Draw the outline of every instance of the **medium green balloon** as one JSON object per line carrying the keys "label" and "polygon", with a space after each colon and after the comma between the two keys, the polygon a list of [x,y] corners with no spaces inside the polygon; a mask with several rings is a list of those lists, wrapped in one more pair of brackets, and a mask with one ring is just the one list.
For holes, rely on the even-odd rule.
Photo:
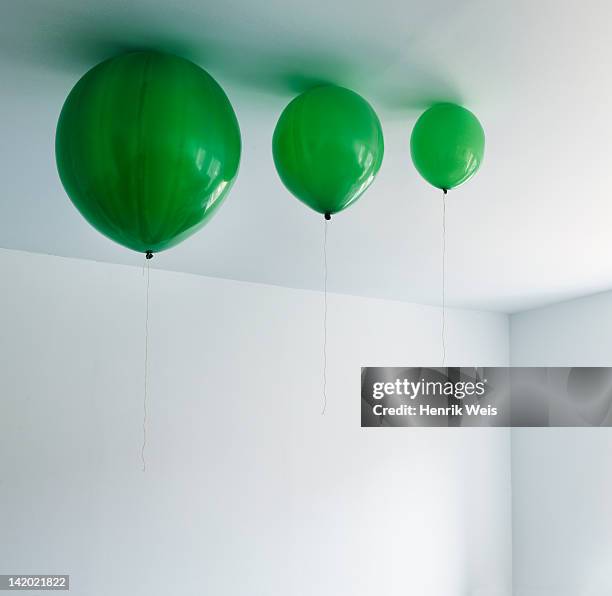
{"label": "medium green balloon", "polygon": [[273,156],[278,174],[288,190],[300,200],[317,212],[331,215],[344,209],[356,201],[371,184],[381,165],[384,151],[384,141],[379,119],[369,104],[357,94],[347,89],[334,86],[322,86],[311,89],[292,100],[282,113],[273,135]]}
{"label": "medium green balloon", "polygon": [[429,183],[438,188],[448,190],[461,184],[473,176],[479,168],[484,156],[485,137],[483,129],[478,120],[469,110],[454,104],[446,103],[433,106],[421,115],[414,126],[411,137],[411,156],[416,169]]}
{"label": "medium green balloon", "polygon": [[81,78],[70,93],[62,109],[56,132],[56,161],[62,183],[73,203],[88,222],[104,235],[129,248],[141,252],[157,252],[172,247],[202,227],[217,209],[230,188],[239,168],[241,145],[239,126],[233,109],[223,90],[208,73],[189,61],[168,54],[140,51],[112,58],[94,67]]}

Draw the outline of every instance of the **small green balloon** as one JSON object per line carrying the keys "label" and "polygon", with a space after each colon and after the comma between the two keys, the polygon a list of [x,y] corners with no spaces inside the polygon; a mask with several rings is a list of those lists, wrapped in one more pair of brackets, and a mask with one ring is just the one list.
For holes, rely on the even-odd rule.
{"label": "small green balloon", "polygon": [[335,86],[320,86],[303,93],[291,101],[281,115],[273,134],[273,156],[278,174],[288,190],[300,200],[317,212],[331,215],[346,208],[358,199],[371,184],[381,165],[384,151],[383,133],[377,115],[368,103],[359,95],[347,89]]}
{"label": "small green balloon", "polygon": [[479,168],[484,156],[485,136],[479,120],[468,110],[452,103],[436,104],[421,115],[413,128],[410,144],[412,161],[422,177],[435,187],[446,190],[456,187],[471,178]]}
{"label": "small green balloon", "polygon": [[241,141],[238,123],[230,102],[221,88],[208,73],[189,61],[170,55],[155,52],[139,51],[112,58],[94,67],[80,79],[70,93],[61,111],[56,134],[56,158],[58,171],[65,190],[78,210],[93,227],[116,242],[139,252],[157,252],[175,245],[202,227],[218,208],[236,176],[240,162]]}

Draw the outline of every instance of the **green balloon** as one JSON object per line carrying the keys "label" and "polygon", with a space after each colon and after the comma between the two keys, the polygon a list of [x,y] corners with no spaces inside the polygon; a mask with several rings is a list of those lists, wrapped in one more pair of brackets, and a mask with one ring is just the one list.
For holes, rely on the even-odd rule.
{"label": "green balloon", "polygon": [[157,252],[172,247],[202,227],[217,209],[230,188],[238,171],[241,149],[240,131],[234,111],[224,92],[211,76],[193,63],[175,56],[141,50],[110,59],[89,70],[72,89],[61,111],[56,134],[56,160],[61,181],[72,202],[88,222],[100,232],[120,244],[139,252]]}
{"label": "green balloon", "polygon": [[447,190],[462,184],[476,173],[483,159],[485,142],[484,131],[477,118],[469,110],[454,104],[445,103],[432,106],[420,116],[413,129],[410,142],[412,161],[422,177],[435,187]]}
{"label": "green balloon", "polygon": [[316,211],[328,215],[341,211],[356,201],[371,184],[381,165],[384,151],[384,141],[379,119],[369,104],[357,94],[347,89],[334,86],[322,86],[313,88],[292,100],[282,113],[273,135],[273,156],[278,174],[285,185],[297,198]]}

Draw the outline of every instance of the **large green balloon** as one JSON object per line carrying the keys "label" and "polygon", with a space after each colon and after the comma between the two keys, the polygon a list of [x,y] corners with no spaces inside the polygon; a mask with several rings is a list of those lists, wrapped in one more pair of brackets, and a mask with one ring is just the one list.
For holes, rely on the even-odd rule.
{"label": "large green balloon", "polygon": [[106,236],[127,247],[140,252],[157,252],[175,245],[202,227],[220,205],[238,171],[241,148],[240,130],[232,107],[221,87],[204,70],[189,61],[166,54],[142,51],[126,54],[103,62],[86,73],[73,88],[62,109],[56,132],[56,160],[62,183],[73,203],[89,223]]}
{"label": "large green balloon", "polygon": [[334,86],[322,86],[311,89],[292,100],[282,113],[273,135],[273,155],[277,171],[284,184],[296,197],[316,211],[328,215],[341,211],[357,200],[372,182],[382,163],[384,148],[382,129],[376,113],[364,99],[352,91]]}
{"label": "large green balloon", "polygon": [[411,154],[414,165],[421,175],[433,186],[446,190],[456,187],[470,178],[476,173],[483,159],[485,141],[484,132],[477,118],[468,110],[455,104],[446,103],[435,105],[422,114],[415,124],[411,137]]}

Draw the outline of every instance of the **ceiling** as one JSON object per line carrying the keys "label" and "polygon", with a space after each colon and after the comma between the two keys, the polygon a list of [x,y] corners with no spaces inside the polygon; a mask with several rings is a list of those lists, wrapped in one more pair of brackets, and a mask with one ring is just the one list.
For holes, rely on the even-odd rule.
{"label": "ceiling", "polygon": [[120,263],[141,264],[143,257],[104,239],[81,218],[62,190],[54,164],[54,129],[63,100],[78,78],[96,62],[130,48],[154,48],[178,53],[204,66],[222,84],[235,108],[244,138],[240,176],[220,211],[200,233],[154,259],[154,267],[226,278],[317,290],[322,288],[323,219],[290,196],[277,177],[271,157],[271,135],[279,114],[291,97],[316,82],[327,81],[347,86],[364,95],[379,113],[385,134],[385,161],[372,187],[353,207],[333,218],[328,227],[329,291],[431,304],[441,303],[441,195],[420,179],[409,159],[409,135],[417,116],[434,101],[458,101],[476,113],[485,128],[487,144],[484,164],[475,178],[449,194],[447,201],[447,305],[510,312],[612,288],[612,191],[612,46],[609,35],[612,3],[585,0],[559,1],[341,0],[171,0],[53,0],[4,2],[0,21],[1,143],[0,247]]}

